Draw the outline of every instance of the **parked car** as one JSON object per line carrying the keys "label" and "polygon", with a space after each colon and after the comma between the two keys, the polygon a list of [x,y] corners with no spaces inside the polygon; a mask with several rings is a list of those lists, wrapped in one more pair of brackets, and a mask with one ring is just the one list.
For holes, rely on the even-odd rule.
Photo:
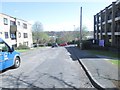
{"label": "parked car", "polygon": [[52,49],[54,47],[58,47],[58,44],[57,43],[53,43],[52,45]]}
{"label": "parked car", "polygon": [[21,60],[20,57],[20,53],[16,52],[13,47],[7,44],[4,40],[0,38],[0,71],[1,71],[7,68],[11,67],[18,68],[20,65]]}
{"label": "parked car", "polygon": [[67,46],[69,44],[65,43],[63,43],[58,46]]}

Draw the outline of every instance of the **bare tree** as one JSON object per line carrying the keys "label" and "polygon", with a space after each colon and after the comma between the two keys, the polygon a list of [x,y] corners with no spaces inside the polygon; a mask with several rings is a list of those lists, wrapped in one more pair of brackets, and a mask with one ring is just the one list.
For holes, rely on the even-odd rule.
{"label": "bare tree", "polygon": [[34,23],[32,29],[33,35],[33,37],[34,43],[35,41],[38,45],[40,38],[41,38],[39,34],[41,34],[39,33],[43,31],[43,26],[41,22],[38,21]]}

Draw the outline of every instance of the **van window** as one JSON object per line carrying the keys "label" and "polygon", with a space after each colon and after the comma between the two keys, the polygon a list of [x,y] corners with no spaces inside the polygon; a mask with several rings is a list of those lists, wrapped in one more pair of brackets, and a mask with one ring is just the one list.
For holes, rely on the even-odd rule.
{"label": "van window", "polygon": [[0,52],[6,52],[10,49],[8,47],[4,42],[0,42]]}

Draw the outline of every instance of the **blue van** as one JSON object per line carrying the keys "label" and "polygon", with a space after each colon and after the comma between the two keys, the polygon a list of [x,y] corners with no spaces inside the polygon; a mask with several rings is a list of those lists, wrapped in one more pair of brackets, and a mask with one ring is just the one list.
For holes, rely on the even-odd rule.
{"label": "blue van", "polygon": [[16,52],[13,47],[8,45],[4,40],[0,38],[0,71],[4,70],[5,69],[10,67],[17,68],[20,66],[20,61],[21,63],[20,58],[20,53]]}

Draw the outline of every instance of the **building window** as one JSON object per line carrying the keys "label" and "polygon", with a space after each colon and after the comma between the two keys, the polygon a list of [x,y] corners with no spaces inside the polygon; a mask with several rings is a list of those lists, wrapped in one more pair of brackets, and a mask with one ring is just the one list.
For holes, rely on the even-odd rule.
{"label": "building window", "polygon": [[11,38],[12,40],[16,39],[16,33],[11,33]]}
{"label": "building window", "polygon": [[20,39],[21,37],[21,33],[19,31],[18,35]]}
{"label": "building window", "polygon": [[28,46],[28,42],[23,42],[23,45]]}
{"label": "building window", "polygon": [[18,24],[20,27],[20,22],[18,20]]}
{"label": "building window", "polygon": [[16,25],[15,21],[11,21],[10,19],[10,25]]}
{"label": "building window", "polygon": [[5,32],[5,39],[10,38],[8,36],[8,32]]}
{"label": "building window", "polygon": [[6,18],[4,18],[4,25],[8,25],[8,19]]}
{"label": "building window", "polygon": [[24,38],[28,38],[28,34],[26,33],[22,33],[24,34]]}
{"label": "building window", "polygon": [[23,28],[26,29],[27,29],[27,24],[23,23]]}

